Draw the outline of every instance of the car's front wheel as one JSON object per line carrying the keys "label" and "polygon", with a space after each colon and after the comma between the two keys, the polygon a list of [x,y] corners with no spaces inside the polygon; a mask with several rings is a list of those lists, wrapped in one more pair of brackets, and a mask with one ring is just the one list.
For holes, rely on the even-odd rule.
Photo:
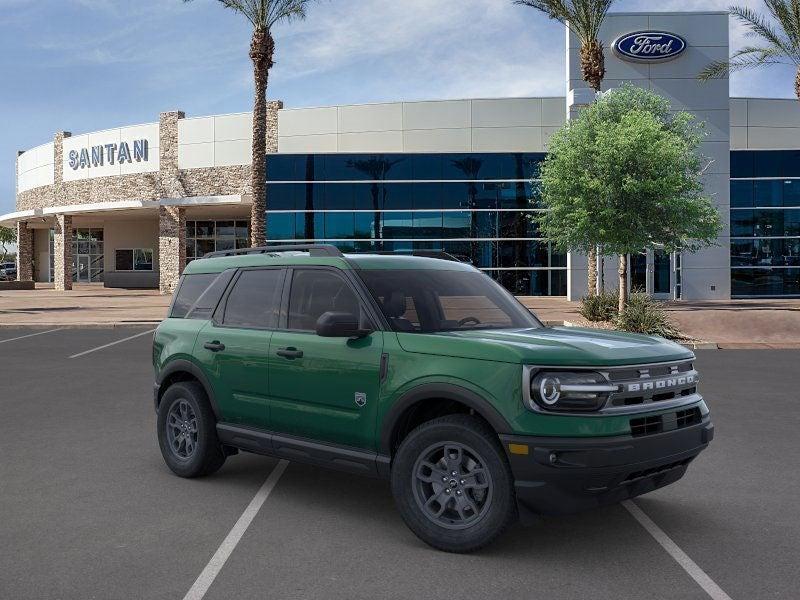
{"label": "car's front wheel", "polygon": [[503,532],[516,518],[517,514],[512,474],[496,435],[482,420],[468,415],[451,415],[424,423],[409,434],[400,445],[393,461],[391,478],[393,494],[402,517],[411,530],[423,541],[438,549],[451,552],[472,552],[488,544]]}
{"label": "car's front wheel", "polygon": [[162,455],[168,467],[177,475],[189,478],[208,475],[217,471],[225,461],[226,457],[216,433],[216,421],[203,387],[197,382],[179,382],[170,386],[164,393],[159,405],[157,426],[159,443]]}

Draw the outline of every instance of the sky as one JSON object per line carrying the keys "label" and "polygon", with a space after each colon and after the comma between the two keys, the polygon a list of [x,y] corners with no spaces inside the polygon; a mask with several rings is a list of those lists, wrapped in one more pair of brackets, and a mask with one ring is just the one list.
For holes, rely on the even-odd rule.
{"label": "sky", "polygon": [[[159,112],[178,109],[190,116],[248,111],[252,105],[252,72],[248,53],[250,25],[243,17],[211,0],[0,0],[0,214],[14,210],[16,152],[50,141],[56,131],[67,130],[75,134],[126,125],[157,121]],[[277,27],[275,65],[270,74],[268,95],[291,107],[422,99],[565,95],[564,27],[528,7],[512,5],[511,0],[319,0],[310,6],[307,20]],[[731,94],[793,98],[793,72],[787,67],[734,74]],[[725,10],[730,0],[658,0],[658,10]],[[652,10],[653,0],[618,0],[613,11]],[[736,27],[731,36],[733,49],[744,44],[742,29]],[[763,10],[762,0],[744,0],[740,3]]]}

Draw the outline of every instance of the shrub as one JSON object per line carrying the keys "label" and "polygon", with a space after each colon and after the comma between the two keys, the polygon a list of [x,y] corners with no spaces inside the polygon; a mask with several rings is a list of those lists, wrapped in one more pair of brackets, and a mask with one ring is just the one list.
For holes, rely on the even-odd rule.
{"label": "shrub", "polygon": [[618,293],[615,289],[614,291],[605,291],[600,294],[585,297],[581,299],[581,305],[579,311],[580,315],[585,319],[592,322],[611,321],[616,317],[618,306]]}
{"label": "shrub", "polygon": [[630,296],[626,309],[615,319],[615,327],[628,332],[662,336],[669,339],[681,339],[685,337],[677,328],[659,302],[642,293],[635,293]]}

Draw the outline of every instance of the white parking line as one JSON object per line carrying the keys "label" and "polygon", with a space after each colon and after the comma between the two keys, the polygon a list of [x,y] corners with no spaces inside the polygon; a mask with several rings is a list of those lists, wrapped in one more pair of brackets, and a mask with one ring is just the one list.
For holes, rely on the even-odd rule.
{"label": "white parking line", "polygon": [[280,460],[257,492],[204,569],[185,596],[183,600],[201,600],[205,595],[229,557],[239,542],[288,465],[288,461]]}
{"label": "white parking line", "polygon": [[118,340],[95,348],[85,351],[69,356],[69,359],[73,359],[79,357],[98,351],[123,342],[143,336],[149,334],[153,333],[156,329],[152,329],[141,333]]}
{"label": "white parking line", "polygon": [[0,340],[0,344],[10,342],[27,338],[46,334],[62,330],[64,328],[60,328],[56,329],[50,330],[29,334],[13,338],[2,340]]}
{"label": "white parking line", "polygon": [[732,600],[729,596],[662,530],[631,500],[626,500],[622,504],[628,511],[651,535],[662,547],[713,600]]}

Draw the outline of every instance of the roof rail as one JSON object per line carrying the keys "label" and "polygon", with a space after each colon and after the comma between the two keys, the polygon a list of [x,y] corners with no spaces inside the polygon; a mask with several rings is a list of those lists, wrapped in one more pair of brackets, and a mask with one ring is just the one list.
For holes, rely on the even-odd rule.
{"label": "roof rail", "polygon": [[240,255],[257,254],[268,254],[297,251],[308,251],[310,256],[314,256],[343,257],[342,252],[335,246],[327,244],[299,244],[295,245],[287,245],[267,246],[253,247],[234,250],[225,250],[206,253],[202,258],[216,258]]}
{"label": "roof rail", "polygon": [[367,251],[366,253],[382,255],[406,255],[439,259],[457,262],[471,262],[468,260],[464,260],[454,255],[444,251],[432,250],[397,250],[395,251]]}

